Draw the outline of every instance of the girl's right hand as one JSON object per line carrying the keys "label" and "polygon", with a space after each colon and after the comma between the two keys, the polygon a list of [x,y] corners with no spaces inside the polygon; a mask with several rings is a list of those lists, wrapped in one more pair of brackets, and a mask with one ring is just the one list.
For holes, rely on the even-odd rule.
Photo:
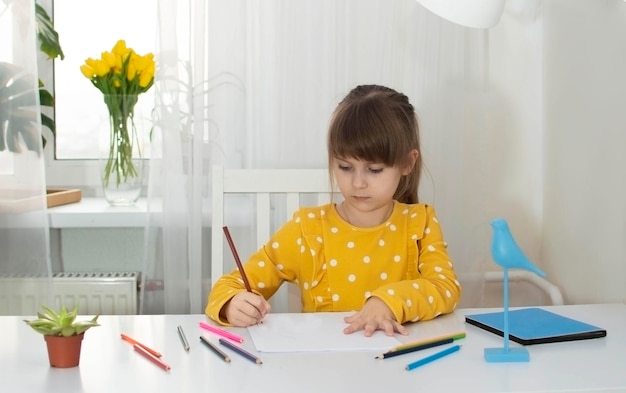
{"label": "girl's right hand", "polygon": [[243,291],[234,296],[224,307],[224,315],[229,323],[237,327],[246,327],[259,323],[270,310],[271,306],[263,297],[254,293]]}

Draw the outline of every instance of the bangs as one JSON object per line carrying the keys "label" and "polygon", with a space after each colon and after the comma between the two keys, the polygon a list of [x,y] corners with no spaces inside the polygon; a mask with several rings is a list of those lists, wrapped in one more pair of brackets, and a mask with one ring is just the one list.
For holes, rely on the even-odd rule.
{"label": "bangs", "polygon": [[405,125],[399,124],[392,108],[371,97],[373,99],[366,99],[355,105],[347,105],[336,112],[329,127],[328,146],[330,158],[350,158],[370,162],[382,163],[387,166],[395,166],[402,165],[406,159],[406,155],[412,146],[403,146],[402,132]]}

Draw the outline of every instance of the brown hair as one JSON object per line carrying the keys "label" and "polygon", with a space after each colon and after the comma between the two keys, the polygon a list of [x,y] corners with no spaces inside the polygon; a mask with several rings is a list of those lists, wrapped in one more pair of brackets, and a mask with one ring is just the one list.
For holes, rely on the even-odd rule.
{"label": "brown hair", "polygon": [[409,153],[414,149],[420,153],[410,173],[402,177],[393,198],[400,202],[412,204],[418,202],[418,189],[422,167],[419,137],[419,127],[414,108],[405,95],[387,87],[375,85],[361,85],[353,89],[339,104],[332,115],[329,127],[327,143],[329,166],[332,175],[332,163],[335,158],[350,158],[372,162],[380,162],[387,166],[405,167],[410,164]]}

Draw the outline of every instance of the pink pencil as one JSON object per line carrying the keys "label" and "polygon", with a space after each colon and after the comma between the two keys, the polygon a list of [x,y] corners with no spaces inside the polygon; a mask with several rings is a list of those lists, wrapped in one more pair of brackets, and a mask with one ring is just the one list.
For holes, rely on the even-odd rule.
{"label": "pink pencil", "polygon": [[204,322],[200,322],[199,324],[201,328],[218,335],[231,340],[239,343],[243,343],[244,339],[242,337],[230,332],[211,325]]}

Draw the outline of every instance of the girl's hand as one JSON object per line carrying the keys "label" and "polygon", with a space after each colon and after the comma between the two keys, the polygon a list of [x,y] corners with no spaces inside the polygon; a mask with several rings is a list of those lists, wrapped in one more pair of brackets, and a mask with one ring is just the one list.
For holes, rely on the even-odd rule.
{"label": "girl's hand", "polygon": [[344,322],[351,324],[343,330],[346,335],[364,329],[366,337],[372,336],[376,330],[383,330],[389,336],[393,336],[395,332],[399,333],[403,335],[407,335],[408,331],[405,327],[396,321],[392,312],[386,304],[380,299],[372,296],[365,304],[360,311],[350,316],[344,318]]}
{"label": "girl's hand", "polygon": [[271,306],[263,297],[253,293],[243,291],[234,296],[224,307],[223,314],[228,322],[237,327],[246,327],[259,323],[270,310]]}

